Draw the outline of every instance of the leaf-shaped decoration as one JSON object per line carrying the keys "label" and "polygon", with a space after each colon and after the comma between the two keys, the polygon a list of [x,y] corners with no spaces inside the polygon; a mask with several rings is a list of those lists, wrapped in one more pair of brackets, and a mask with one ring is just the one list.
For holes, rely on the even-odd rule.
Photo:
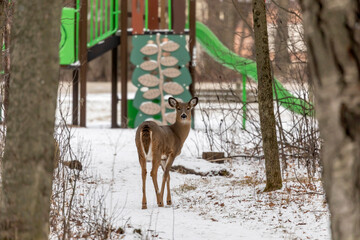
{"label": "leaf-shaped decoration", "polygon": [[171,124],[175,123],[176,119],[176,112],[173,112],[166,114],[166,118],[167,122]]}
{"label": "leaf-shaped decoration", "polygon": [[145,74],[141,76],[138,79],[141,84],[148,87],[153,87],[158,85],[160,81],[156,76],[149,74]]}
{"label": "leaf-shaped decoration", "polygon": [[176,65],[178,63],[178,59],[174,58],[176,57],[170,56],[165,56],[167,57],[162,57],[160,61],[160,63],[164,66],[168,67]]}
{"label": "leaf-shaped decoration", "polygon": [[179,84],[175,82],[168,82],[163,85],[164,91],[168,93],[169,94],[174,95],[178,95],[182,93],[183,91],[184,93],[184,88]]}
{"label": "leaf-shaped decoration", "polygon": [[149,44],[145,45],[142,49],[141,47],[140,52],[144,54],[145,55],[152,55],[158,52],[158,46],[155,44]]}
{"label": "leaf-shaped decoration", "polygon": [[140,68],[146,71],[151,71],[157,68],[158,64],[157,65],[157,61],[151,60],[147,61],[146,61],[140,64]]}
{"label": "leaf-shaped decoration", "polygon": [[143,96],[144,98],[150,100],[157,98],[160,94],[160,90],[158,89],[151,89],[147,91],[143,94]]}
{"label": "leaf-shaped decoration", "polygon": [[157,104],[152,102],[145,102],[140,105],[140,110],[144,113],[150,115],[154,115],[160,112],[161,111],[161,107]]}
{"label": "leaf-shaped decoration", "polygon": [[161,48],[165,51],[170,52],[176,51],[180,46],[179,44],[173,41],[167,41],[161,44]]}
{"label": "leaf-shaped decoration", "polygon": [[174,78],[178,77],[181,73],[180,70],[179,70],[176,68],[167,68],[163,70],[163,75],[165,75],[167,77]]}

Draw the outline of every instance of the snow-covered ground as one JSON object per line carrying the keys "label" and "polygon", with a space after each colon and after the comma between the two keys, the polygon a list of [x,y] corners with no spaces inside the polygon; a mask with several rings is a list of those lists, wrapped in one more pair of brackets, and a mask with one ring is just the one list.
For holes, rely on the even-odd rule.
{"label": "snow-covered ground", "polygon": [[[225,169],[229,172],[230,176],[202,176],[170,172],[173,205],[161,208],[157,206],[153,184],[149,173],[151,169],[151,163],[147,164],[148,172],[146,187],[148,209],[141,210],[142,191],[141,174],[135,143],[135,129],[110,129],[110,94],[104,93],[92,93],[88,96],[88,128],[72,128],[73,134],[72,145],[76,148],[90,146],[90,160],[87,171],[88,178],[82,180],[81,184],[91,186],[95,181],[106,197],[104,205],[107,210],[109,216],[113,216],[114,225],[124,227],[125,233],[123,239],[244,239],[326,239],[330,239],[329,213],[319,178],[311,182],[305,177],[304,169],[299,169],[296,164],[290,164],[289,168],[283,175],[283,190],[263,194],[265,183],[265,168],[263,160],[255,159],[236,158],[223,164],[211,163],[198,158],[203,151],[208,151],[205,134],[200,130],[191,130],[190,134],[184,145],[181,155],[175,159],[174,165],[180,165],[203,173],[214,172]],[[195,125],[200,129],[201,121],[199,117]],[[160,167],[158,183],[161,181],[162,171]],[[136,229],[141,229],[141,234],[133,232]]]}

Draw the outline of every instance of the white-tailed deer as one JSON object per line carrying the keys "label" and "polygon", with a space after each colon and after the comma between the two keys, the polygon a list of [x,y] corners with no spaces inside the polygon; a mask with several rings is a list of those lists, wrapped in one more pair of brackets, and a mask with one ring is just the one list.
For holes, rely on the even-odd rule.
{"label": "white-tailed deer", "polygon": [[[188,103],[180,103],[174,98],[171,97],[167,100],[170,106],[176,109],[176,120],[174,124],[167,126],[160,126],[151,121],[145,121],[138,127],[135,140],[142,172],[143,195],[142,202],[142,209],[147,209],[146,190],[146,176],[147,172],[146,167],[146,158],[152,158],[152,166],[151,175],[153,182],[157,199],[157,203],[159,207],[163,207],[163,198],[165,183],[167,184],[167,205],[171,205],[170,182],[170,177],[169,172],[176,156],[178,156],[189,133],[191,126],[191,110],[197,105],[198,101],[197,97],[192,98]],[[164,172],[160,193],[158,188],[157,175],[158,169],[161,164]]]}

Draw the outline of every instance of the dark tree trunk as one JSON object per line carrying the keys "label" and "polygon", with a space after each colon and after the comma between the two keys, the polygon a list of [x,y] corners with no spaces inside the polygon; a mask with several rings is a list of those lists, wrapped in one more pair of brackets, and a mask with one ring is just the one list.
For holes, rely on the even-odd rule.
{"label": "dark tree trunk", "polygon": [[53,139],[59,71],[58,51],[59,51],[61,1],[51,0],[17,0],[15,5],[11,37],[11,87],[10,91],[11,101],[8,112],[6,142],[2,173],[4,201],[0,208],[0,239],[48,239],[49,223],[49,215],[54,153],[54,137]]}
{"label": "dark tree trunk", "polygon": [[263,148],[265,157],[266,171],[266,186],[264,191],[271,191],[283,188],[282,187],[282,183],[280,166],[276,132],[276,128],[273,103],[273,82],[270,63],[268,40],[266,15],[265,2],[262,0],[253,0],[253,12],[254,26],[255,44],[258,78],[258,93],[259,109],[261,130],[263,142]]}
{"label": "dark tree trunk", "polygon": [[322,156],[324,170],[323,175],[324,186],[331,215],[331,223],[332,239],[337,240],[344,239],[351,240],[360,239],[360,30],[359,25],[360,5],[358,0],[340,1],[300,0],[303,11],[305,32],[308,49],[311,76],[315,89],[317,117],[319,122],[321,136],[324,141]]}

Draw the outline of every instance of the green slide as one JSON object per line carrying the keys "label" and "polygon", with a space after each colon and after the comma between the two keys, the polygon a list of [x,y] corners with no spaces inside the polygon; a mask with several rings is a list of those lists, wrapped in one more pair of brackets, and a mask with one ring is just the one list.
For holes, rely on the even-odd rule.
{"label": "green slide", "polygon": [[[257,82],[258,80],[257,75],[256,62],[249,59],[243,58],[238,55],[230,50],[225,46],[221,42],[208,27],[200,22],[196,22],[196,36],[198,41],[202,46],[207,53],[215,60],[224,66],[228,68],[238,72],[249,77]],[[283,86],[278,80],[274,79],[275,81],[275,86],[276,94],[274,91],[274,99],[277,95],[280,105],[297,114],[313,115],[313,108],[312,104],[294,96],[290,92],[286,90]]]}

